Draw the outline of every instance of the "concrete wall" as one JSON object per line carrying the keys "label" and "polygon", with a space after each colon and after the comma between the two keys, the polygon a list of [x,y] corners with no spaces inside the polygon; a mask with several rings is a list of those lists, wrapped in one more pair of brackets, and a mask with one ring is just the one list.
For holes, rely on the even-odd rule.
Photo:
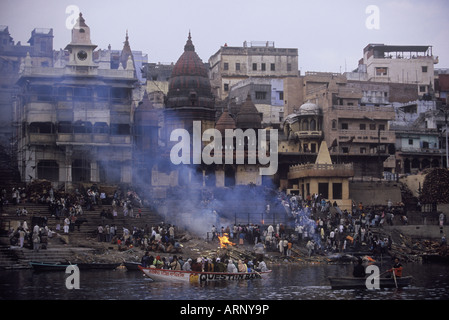
{"label": "concrete wall", "polygon": [[395,204],[402,201],[402,198],[399,184],[395,182],[390,181],[368,182],[349,182],[349,195],[352,200],[356,203],[362,202],[364,206],[365,205],[387,205],[389,199]]}
{"label": "concrete wall", "polygon": [[405,226],[384,226],[384,230],[390,230],[394,229],[407,236],[414,238],[440,240],[443,234],[447,236],[448,226],[443,226],[442,230],[438,225],[407,225]]}

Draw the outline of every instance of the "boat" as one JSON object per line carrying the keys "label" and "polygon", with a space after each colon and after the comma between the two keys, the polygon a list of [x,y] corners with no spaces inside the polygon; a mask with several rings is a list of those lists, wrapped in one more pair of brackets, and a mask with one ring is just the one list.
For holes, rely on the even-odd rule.
{"label": "boat", "polygon": [[119,265],[120,267],[121,263],[100,263],[94,262],[92,263],[77,263],[78,268],[81,270],[96,270],[100,269],[107,270],[111,270],[116,269]]}
{"label": "boat", "polygon": [[[367,278],[347,277],[329,277],[329,279],[332,289],[368,289],[366,282]],[[404,287],[409,286],[412,280],[413,276],[406,276],[404,277],[396,277],[396,280],[394,277],[388,278],[379,278],[379,287],[382,288],[396,288],[396,287],[400,288]]]}
{"label": "boat", "polygon": [[124,261],[123,264],[129,272],[130,271],[138,271],[141,270],[137,267],[143,265],[139,262],[128,261]]}
{"label": "boat", "polygon": [[254,271],[246,273],[211,272],[203,272],[191,271],[175,270],[151,268],[147,268],[140,266],[137,267],[142,270],[145,275],[155,281],[172,281],[198,283],[217,281],[226,281],[230,282],[237,281],[242,281],[267,278],[272,271],[270,270],[263,272]]}
{"label": "boat", "polygon": [[67,267],[72,266],[76,266],[76,264],[55,263],[54,263],[36,262],[29,262],[34,271],[65,271]]}

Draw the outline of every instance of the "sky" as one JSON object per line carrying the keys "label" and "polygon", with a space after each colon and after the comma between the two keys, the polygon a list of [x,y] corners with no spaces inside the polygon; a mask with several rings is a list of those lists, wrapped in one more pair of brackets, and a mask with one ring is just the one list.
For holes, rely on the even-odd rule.
{"label": "sky", "polygon": [[73,17],[76,10],[81,11],[91,31],[91,41],[101,49],[107,49],[108,45],[117,50],[122,49],[127,29],[131,48],[148,54],[148,61],[154,63],[165,63],[176,62],[183,52],[189,30],[198,56],[205,62],[225,44],[229,46],[242,46],[244,41],[273,41],[276,48],[298,48],[300,74],[308,71],[329,72],[344,72],[356,69],[364,48],[368,43],[377,43],[401,45],[432,45],[434,55],[439,57],[439,62],[434,68],[449,68],[449,1],[445,0],[229,0],[128,0],[124,1],[108,0],[0,0],[0,25],[6,25],[15,42],[27,43],[34,28],[53,28],[54,38],[54,49],[64,48],[72,40],[69,26],[73,25]]}

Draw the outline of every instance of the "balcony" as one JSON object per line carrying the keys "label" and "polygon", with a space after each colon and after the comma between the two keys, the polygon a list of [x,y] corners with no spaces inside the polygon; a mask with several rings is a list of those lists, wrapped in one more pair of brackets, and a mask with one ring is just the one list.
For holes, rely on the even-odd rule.
{"label": "balcony", "polygon": [[300,139],[305,139],[318,138],[322,138],[323,136],[323,132],[321,131],[299,131],[295,132],[296,136]]}
{"label": "balcony", "polygon": [[307,164],[292,166],[289,168],[288,179],[297,179],[311,177],[350,177],[354,176],[353,163],[347,164]]}
{"label": "balcony", "polygon": [[[356,143],[379,143],[379,132],[375,130],[338,130],[338,142],[341,143],[349,142]],[[396,143],[396,137],[395,132],[381,130],[380,133],[380,143]],[[349,140],[354,137],[352,141]]]}
{"label": "balcony", "polygon": [[126,147],[131,146],[131,135],[116,135],[102,134],[94,133],[96,134],[88,133],[57,133],[56,144],[59,145],[79,145],[102,146],[109,146]]}
{"label": "balcony", "polygon": [[39,133],[29,133],[28,138],[28,143],[32,145],[54,145],[56,142],[56,136],[55,134]]}

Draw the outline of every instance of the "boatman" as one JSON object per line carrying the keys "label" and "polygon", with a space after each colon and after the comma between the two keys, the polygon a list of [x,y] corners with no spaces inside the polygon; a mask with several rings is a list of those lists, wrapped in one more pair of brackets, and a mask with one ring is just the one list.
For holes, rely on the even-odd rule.
{"label": "boatman", "polygon": [[364,266],[362,264],[362,259],[359,258],[356,265],[355,266],[353,272],[353,276],[358,278],[362,278],[365,277],[366,274]]}
{"label": "boatman", "polygon": [[394,267],[386,271],[390,272],[394,272],[394,275],[397,277],[402,277],[402,274],[403,268],[398,258],[395,258],[395,262],[393,266]]}

